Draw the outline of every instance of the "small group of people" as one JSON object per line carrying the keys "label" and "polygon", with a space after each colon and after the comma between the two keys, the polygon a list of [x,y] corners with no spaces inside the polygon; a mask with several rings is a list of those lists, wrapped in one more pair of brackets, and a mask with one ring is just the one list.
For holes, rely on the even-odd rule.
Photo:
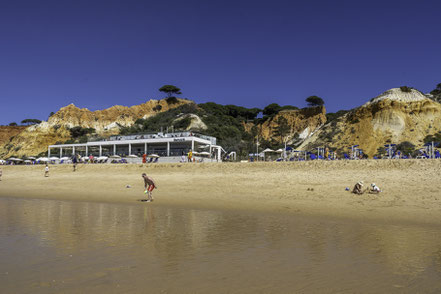
{"label": "small group of people", "polygon": [[182,163],[187,162],[194,162],[193,151],[190,149],[188,153],[185,153],[183,150],[180,162]]}
{"label": "small group of people", "polygon": [[368,192],[370,194],[377,194],[383,191],[374,183],[371,184],[370,187],[363,188],[364,186],[364,182],[362,181],[358,181],[354,186],[352,193],[359,195],[363,194],[366,192]]}

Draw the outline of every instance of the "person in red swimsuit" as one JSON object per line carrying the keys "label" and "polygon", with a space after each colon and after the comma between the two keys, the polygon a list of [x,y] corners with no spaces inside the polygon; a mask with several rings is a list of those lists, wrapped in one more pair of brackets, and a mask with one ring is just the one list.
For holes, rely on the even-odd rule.
{"label": "person in red swimsuit", "polygon": [[144,172],[142,175],[142,176],[144,180],[145,192],[148,196],[147,202],[150,202],[154,200],[152,196],[152,193],[153,189],[157,188],[157,186],[153,179],[145,174]]}

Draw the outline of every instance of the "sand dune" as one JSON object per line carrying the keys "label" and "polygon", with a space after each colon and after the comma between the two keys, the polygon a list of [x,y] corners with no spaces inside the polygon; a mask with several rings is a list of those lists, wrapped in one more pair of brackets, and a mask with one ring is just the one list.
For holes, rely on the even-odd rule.
{"label": "sand dune", "polygon": [[[343,161],[327,162],[323,161],[284,163],[230,163],[182,164],[125,165],[79,165],[77,172],[72,172],[72,166],[64,165],[51,165],[50,178],[44,178],[44,166],[3,166],[3,176],[0,185],[0,196],[43,198],[96,201],[122,202],[143,205],[185,205],[217,208],[269,210],[290,213],[339,217],[361,218],[368,220],[400,221],[441,224],[441,161],[433,160],[368,160],[364,161]],[[378,195],[355,195],[345,191],[345,187],[352,187],[358,180],[364,180],[365,184],[374,182],[385,191]],[[149,173],[158,183],[158,189],[154,191],[155,203],[142,203],[136,201],[144,198],[141,172]]]}

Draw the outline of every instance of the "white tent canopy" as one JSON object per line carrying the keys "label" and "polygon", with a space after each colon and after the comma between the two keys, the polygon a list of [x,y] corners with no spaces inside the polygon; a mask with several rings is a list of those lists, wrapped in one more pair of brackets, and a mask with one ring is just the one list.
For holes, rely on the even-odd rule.
{"label": "white tent canopy", "polygon": [[36,158],[37,157],[29,156],[25,158],[27,158],[27,159],[31,160],[35,160]]}
{"label": "white tent canopy", "polygon": [[200,152],[199,155],[209,156],[211,154],[208,152]]}
{"label": "white tent canopy", "polygon": [[262,151],[264,153],[269,152],[273,152],[275,151],[269,148],[268,148]]}
{"label": "white tent canopy", "polygon": [[51,157],[49,158],[51,161],[60,160],[58,157]]}
{"label": "white tent canopy", "polygon": [[11,161],[24,161],[21,159],[12,157],[7,160]]}
{"label": "white tent canopy", "polygon": [[160,156],[156,154],[151,154],[149,155],[148,156],[148,157],[157,158],[161,157]]}
{"label": "white tent canopy", "polygon": [[122,158],[118,155],[111,155],[110,158],[118,158],[116,159]]}
{"label": "white tent canopy", "polygon": [[49,161],[49,159],[45,157],[41,157],[36,160],[38,161],[45,162]]}
{"label": "white tent canopy", "polygon": [[277,150],[274,152],[282,153],[285,151],[281,148]]}
{"label": "white tent canopy", "polygon": [[128,154],[127,158],[138,158],[138,156],[133,154],[129,155]]}

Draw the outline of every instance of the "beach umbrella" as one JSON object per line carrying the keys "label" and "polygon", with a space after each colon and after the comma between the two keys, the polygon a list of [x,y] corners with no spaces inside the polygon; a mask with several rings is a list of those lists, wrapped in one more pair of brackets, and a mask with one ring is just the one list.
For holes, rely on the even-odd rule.
{"label": "beach umbrella", "polygon": [[63,157],[59,160],[61,160],[65,161],[71,159],[68,157]]}
{"label": "beach umbrella", "polygon": [[44,162],[48,162],[49,160],[49,159],[45,157],[41,157],[37,159],[37,161]]}
{"label": "beach umbrella", "polygon": [[279,153],[283,153],[284,151],[284,150],[280,148],[281,149],[276,150],[275,152]]}
{"label": "beach umbrella", "polygon": [[7,159],[10,161],[15,161],[19,162],[20,161],[24,161],[21,159],[12,157],[12,158]]}
{"label": "beach umbrella", "polygon": [[118,158],[116,159],[122,158],[118,155],[112,155],[108,158]]}
{"label": "beach umbrella", "polygon": [[37,159],[35,158],[37,157],[30,156],[28,157],[26,157],[26,159],[33,160]]}
{"label": "beach umbrella", "polygon": [[30,160],[25,160],[24,163],[32,163],[32,161]]}
{"label": "beach umbrella", "polygon": [[208,152],[201,152],[198,154],[208,156],[211,154]]}
{"label": "beach umbrella", "polygon": [[133,154],[129,155],[128,154],[127,158],[138,158],[138,156]]}
{"label": "beach umbrella", "polygon": [[106,160],[109,158],[105,156],[100,156],[102,157],[99,157],[96,159],[100,161],[101,160]]}
{"label": "beach umbrella", "polygon": [[49,159],[52,161],[59,160],[59,158],[57,157],[50,157]]}
{"label": "beach umbrella", "polygon": [[261,152],[264,153],[269,152],[273,152],[275,151],[269,148],[266,149]]}
{"label": "beach umbrella", "polygon": [[149,155],[148,156],[148,157],[157,158],[161,157],[160,156],[156,154],[151,154]]}

